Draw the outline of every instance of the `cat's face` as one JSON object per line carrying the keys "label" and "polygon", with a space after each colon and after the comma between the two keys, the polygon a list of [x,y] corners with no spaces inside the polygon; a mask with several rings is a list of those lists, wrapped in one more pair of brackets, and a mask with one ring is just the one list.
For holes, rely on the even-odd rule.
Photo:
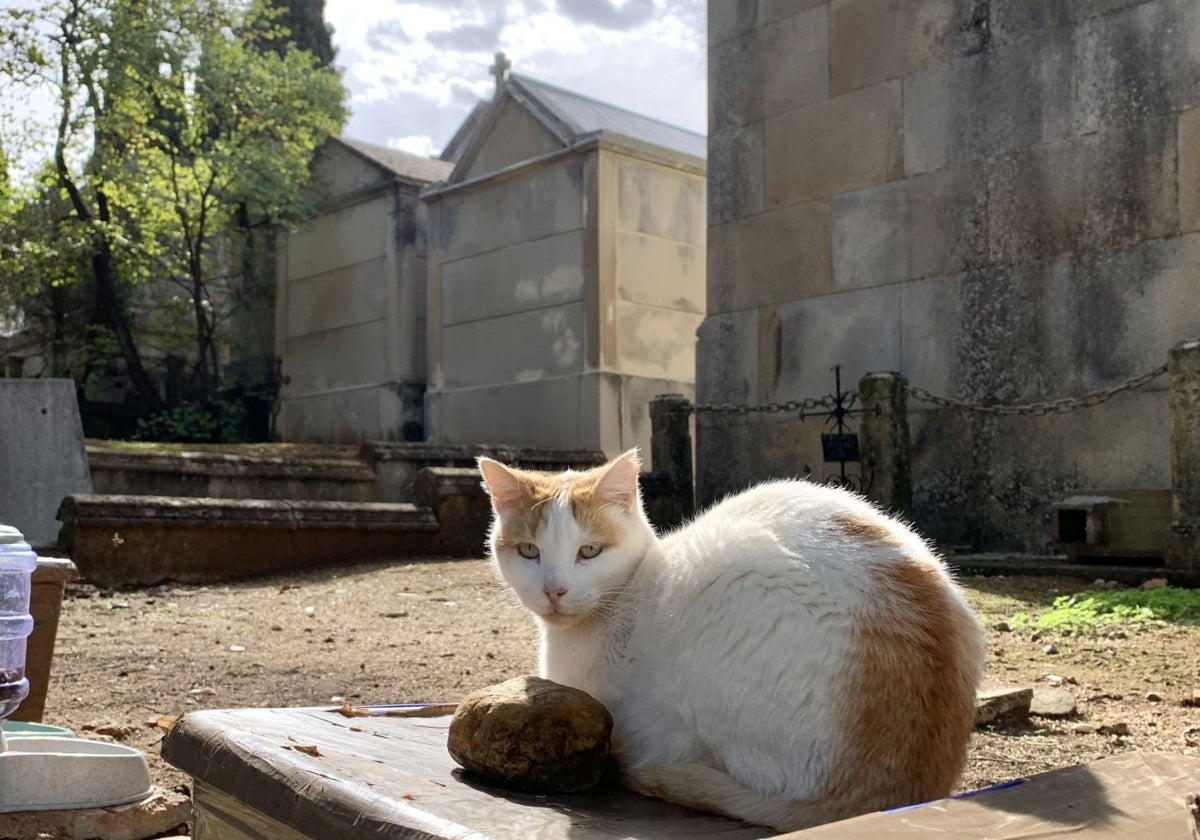
{"label": "cat's face", "polygon": [[511,469],[487,458],[479,461],[495,514],[491,535],[492,554],[502,576],[526,607],[550,624],[573,624],[596,615],[629,578],[654,536],[641,510],[637,481],[639,463],[633,451],[601,467],[584,473],[568,472],[556,475]]}

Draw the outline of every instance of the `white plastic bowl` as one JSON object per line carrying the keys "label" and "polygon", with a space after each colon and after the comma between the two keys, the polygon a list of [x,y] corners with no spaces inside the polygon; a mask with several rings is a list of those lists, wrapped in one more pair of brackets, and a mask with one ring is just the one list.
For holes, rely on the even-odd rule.
{"label": "white plastic bowl", "polygon": [[94,808],[127,804],[146,798],[152,791],[149,769],[144,755],[138,750],[122,745],[70,737],[14,737],[7,740],[7,750],[0,752],[0,812]]}

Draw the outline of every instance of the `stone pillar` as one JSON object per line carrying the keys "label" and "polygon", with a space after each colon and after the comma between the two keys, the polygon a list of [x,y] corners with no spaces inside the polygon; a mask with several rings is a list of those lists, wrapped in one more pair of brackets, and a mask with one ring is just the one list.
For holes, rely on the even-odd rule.
{"label": "stone pillar", "polygon": [[908,515],[912,505],[911,454],[907,408],[907,379],[900,374],[893,372],[878,372],[865,374],[858,384],[861,406],[861,464],[864,483],[870,481],[866,495],[884,509],[900,515]]}
{"label": "stone pillar", "polygon": [[1177,345],[1170,350],[1168,369],[1170,380],[1172,507],[1171,539],[1167,559],[1167,567],[1192,570],[1200,567],[1200,341],[1187,341]]}
{"label": "stone pillar", "polygon": [[654,471],[666,473],[672,481],[675,517],[677,522],[681,522],[693,516],[695,506],[693,482],[692,441],[690,428],[691,402],[680,394],[667,394],[654,397],[650,403],[649,410],[651,422],[651,466]]}

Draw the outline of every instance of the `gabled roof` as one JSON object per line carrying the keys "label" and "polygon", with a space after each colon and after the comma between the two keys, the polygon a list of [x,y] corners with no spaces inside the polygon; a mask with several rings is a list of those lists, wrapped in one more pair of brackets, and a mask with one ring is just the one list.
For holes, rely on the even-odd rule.
{"label": "gabled roof", "polygon": [[598,131],[606,131],[669,149],[698,158],[706,158],[707,140],[705,135],[694,132],[518,74],[511,74],[505,86],[523,94],[547,111],[547,115],[569,134],[568,142]]}
{"label": "gabled roof", "polygon": [[567,149],[578,142],[604,135],[622,137],[692,158],[705,159],[707,155],[707,138],[703,135],[518,74],[510,74],[493,101],[478,103],[441,154],[442,160],[454,162],[454,174],[447,179],[451,182],[461,181],[484,143],[505,101],[516,103],[539,123]]}
{"label": "gabled roof", "polygon": [[424,183],[431,183],[446,179],[453,170],[453,164],[439,159],[430,158],[345,137],[335,137],[334,139],[358,154],[395,175],[404,179]]}
{"label": "gabled roof", "polygon": [[440,160],[456,163],[466,150],[469,142],[486,118],[490,106],[489,102],[481,100],[477,102],[471,111],[444,148],[440,156]]}

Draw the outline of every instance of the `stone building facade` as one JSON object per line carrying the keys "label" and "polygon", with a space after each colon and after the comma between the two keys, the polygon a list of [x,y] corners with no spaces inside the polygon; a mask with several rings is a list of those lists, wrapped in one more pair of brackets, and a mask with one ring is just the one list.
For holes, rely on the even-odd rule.
{"label": "stone building facade", "polygon": [[[1104,389],[1163,364],[1173,343],[1200,335],[1200,5],[1192,0],[1050,2],[1046,0],[709,0],[710,143],[708,312],[698,344],[697,391],[699,402],[759,403],[819,396],[832,390],[834,363],[851,384],[867,371],[894,370],[931,392],[977,403],[1024,403]],[[1162,489],[1171,486],[1166,381],[1161,377],[1144,390],[1120,395],[1097,407],[1048,416],[984,417],[910,401],[914,491],[913,519],[944,546],[1042,551],[1051,545],[1051,503],[1072,492],[1099,488]],[[702,503],[763,477],[820,469],[819,423],[783,415],[704,415],[697,428],[697,491]]]}
{"label": "stone building facade", "polygon": [[281,234],[278,243],[275,338],[281,378],[276,435],[286,441],[357,442],[368,440],[420,440],[424,438],[423,397],[426,379],[425,356],[426,208],[419,196],[422,189],[450,174],[452,164],[336,137],[322,147],[314,163],[314,177],[324,196],[316,219],[296,232]]}
{"label": "stone building facade", "polygon": [[705,141],[703,137],[515,74],[507,79],[469,139],[454,145],[455,169],[445,182],[424,192],[430,213],[428,386],[425,406],[430,441],[594,448],[612,455],[632,446],[650,447],[648,401],[659,392],[693,393],[696,331],[705,312]]}

